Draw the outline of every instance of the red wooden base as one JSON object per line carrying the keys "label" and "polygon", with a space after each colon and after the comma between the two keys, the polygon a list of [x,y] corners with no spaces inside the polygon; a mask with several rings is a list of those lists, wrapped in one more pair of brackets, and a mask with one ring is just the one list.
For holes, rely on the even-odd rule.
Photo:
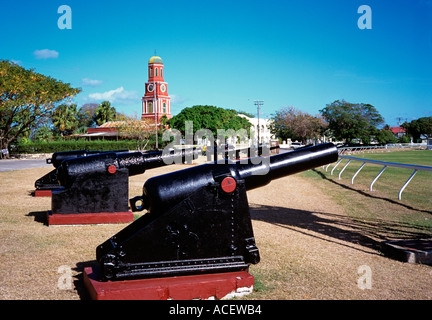
{"label": "red wooden base", "polygon": [[248,294],[253,292],[254,277],[245,271],[222,273],[159,278],[117,281],[100,281],[100,276],[97,267],[88,267],[84,269],[84,283],[92,299],[97,300],[169,300],[214,299],[231,298]]}
{"label": "red wooden base", "polygon": [[50,190],[35,190],[34,196],[37,197],[51,197],[52,195],[52,191]]}
{"label": "red wooden base", "polygon": [[125,223],[134,222],[134,216],[132,212],[99,213],[91,213],[69,214],[52,214],[51,211],[48,211],[47,216],[48,225],[71,225],[94,224],[104,224]]}

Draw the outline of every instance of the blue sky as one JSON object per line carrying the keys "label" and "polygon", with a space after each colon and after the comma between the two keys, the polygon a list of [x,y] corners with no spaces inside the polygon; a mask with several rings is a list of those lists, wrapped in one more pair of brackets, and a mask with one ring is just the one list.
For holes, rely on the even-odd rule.
{"label": "blue sky", "polygon": [[[189,105],[204,104],[256,113],[255,100],[264,100],[259,116],[269,117],[282,107],[289,106],[314,114],[335,100],[342,99],[355,103],[369,103],[377,108],[391,126],[397,125],[399,116],[404,121],[432,115],[432,0],[371,1],[367,0],[289,1],[224,0],[104,1],[61,0],[18,1],[1,1],[0,12],[0,59],[14,60],[22,66],[59,79],[83,90],[73,101],[79,105],[108,99],[120,111],[130,114],[141,112],[141,101],[147,76],[148,59],[156,52],[164,60],[164,76],[172,102],[173,115]],[[72,12],[72,29],[59,29],[57,22],[63,14],[57,12],[60,5],[68,5]],[[357,22],[364,14],[357,11],[362,4],[371,7],[372,29],[360,29]]]}

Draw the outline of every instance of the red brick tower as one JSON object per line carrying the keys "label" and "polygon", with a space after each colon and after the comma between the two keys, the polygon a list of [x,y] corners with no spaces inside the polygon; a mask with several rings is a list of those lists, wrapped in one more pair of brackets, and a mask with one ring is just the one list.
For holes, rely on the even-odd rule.
{"label": "red brick tower", "polygon": [[163,62],[161,58],[157,56],[150,57],[148,64],[148,74],[149,78],[145,85],[145,94],[142,100],[142,120],[147,119],[155,120],[157,118],[158,124],[162,115],[166,115],[168,119],[172,118],[170,106],[170,98],[167,92],[167,84],[164,80],[163,75],[164,71]]}

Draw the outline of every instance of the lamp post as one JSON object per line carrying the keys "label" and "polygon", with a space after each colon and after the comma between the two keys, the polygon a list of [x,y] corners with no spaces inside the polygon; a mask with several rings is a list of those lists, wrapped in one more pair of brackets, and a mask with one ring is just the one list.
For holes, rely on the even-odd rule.
{"label": "lamp post", "polygon": [[257,107],[258,124],[257,126],[258,128],[258,147],[260,143],[260,134],[259,117],[260,105],[262,106],[264,103],[264,101],[256,100],[255,102],[254,100],[254,105],[258,106]]}
{"label": "lamp post", "polygon": [[158,136],[157,119],[157,107],[158,109],[157,102],[157,95],[156,97],[157,84],[158,83],[154,82],[154,103],[155,121],[155,132],[156,144],[155,148],[158,149]]}

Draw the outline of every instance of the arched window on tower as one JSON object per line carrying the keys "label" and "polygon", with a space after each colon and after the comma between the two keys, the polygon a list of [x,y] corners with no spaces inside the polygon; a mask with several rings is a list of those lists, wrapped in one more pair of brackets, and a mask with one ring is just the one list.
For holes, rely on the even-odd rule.
{"label": "arched window on tower", "polygon": [[155,76],[158,77],[158,68],[155,68]]}
{"label": "arched window on tower", "polygon": [[149,70],[149,77],[153,77],[153,70],[151,67]]}
{"label": "arched window on tower", "polygon": [[163,77],[163,68],[160,68],[160,76]]}
{"label": "arched window on tower", "polygon": [[162,113],[167,113],[166,108],[166,102],[163,102],[162,109]]}
{"label": "arched window on tower", "polygon": [[148,102],[147,114],[148,113],[153,113],[153,103],[152,102]]}

